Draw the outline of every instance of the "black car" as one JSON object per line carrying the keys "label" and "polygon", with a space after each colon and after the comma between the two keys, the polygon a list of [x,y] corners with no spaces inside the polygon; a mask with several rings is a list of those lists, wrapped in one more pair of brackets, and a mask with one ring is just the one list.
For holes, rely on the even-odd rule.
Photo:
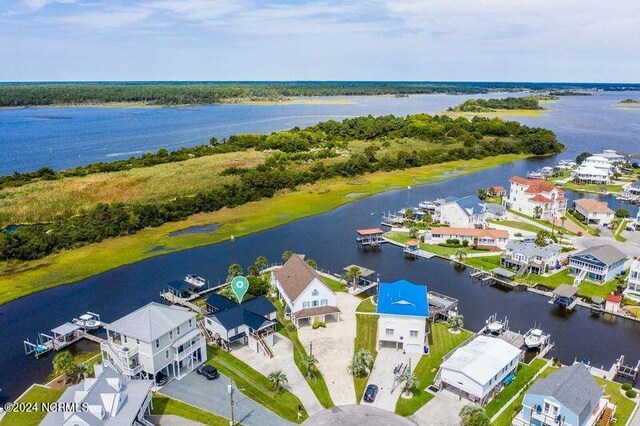
{"label": "black car", "polygon": [[157,386],[164,386],[168,381],[168,376],[165,374],[161,372],[157,372],[155,376],[155,381]]}
{"label": "black car", "polygon": [[219,374],[218,370],[214,367],[210,365],[202,365],[197,368],[197,374],[202,375],[208,379],[209,380],[213,380],[218,378]]}
{"label": "black car", "polygon": [[364,394],[364,401],[367,402],[371,403],[375,401],[376,396],[378,392],[378,386],[374,385],[375,384],[371,384],[367,386],[367,387]]}

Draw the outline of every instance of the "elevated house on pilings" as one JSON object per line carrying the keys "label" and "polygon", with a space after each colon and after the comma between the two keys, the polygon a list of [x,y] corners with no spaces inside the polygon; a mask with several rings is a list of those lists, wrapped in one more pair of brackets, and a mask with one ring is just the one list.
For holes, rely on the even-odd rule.
{"label": "elevated house on pilings", "polygon": [[361,247],[366,250],[379,250],[381,246],[385,241],[383,238],[384,231],[378,228],[372,228],[366,229],[357,230],[356,240]]}

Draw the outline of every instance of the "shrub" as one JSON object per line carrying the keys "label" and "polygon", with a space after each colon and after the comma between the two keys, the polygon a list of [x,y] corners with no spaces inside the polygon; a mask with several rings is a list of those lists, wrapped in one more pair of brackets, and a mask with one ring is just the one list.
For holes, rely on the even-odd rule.
{"label": "shrub", "polygon": [[622,385],[622,389],[626,391],[632,389],[632,385],[629,383],[625,383]]}
{"label": "shrub", "polygon": [[319,327],[324,328],[326,328],[326,322],[321,321],[318,323]]}
{"label": "shrub", "polygon": [[312,323],[312,327],[314,330],[319,328],[320,326],[320,322],[318,320],[314,320],[313,325]]}
{"label": "shrub", "polygon": [[287,324],[285,328],[286,328],[287,331],[292,332],[296,330],[296,328],[295,324],[290,322],[290,323]]}
{"label": "shrub", "polygon": [[636,390],[630,389],[626,391],[625,394],[628,398],[632,399],[636,398],[637,394]]}

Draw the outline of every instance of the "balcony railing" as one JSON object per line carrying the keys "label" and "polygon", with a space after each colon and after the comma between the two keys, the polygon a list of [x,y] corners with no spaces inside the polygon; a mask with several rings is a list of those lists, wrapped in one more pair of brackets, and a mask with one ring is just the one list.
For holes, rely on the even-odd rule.
{"label": "balcony railing", "polygon": [[195,339],[191,340],[189,346],[183,347],[182,351],[178,351],[177,347],[174,355],[174,361],[180,361],[191,355],[198,345],[199,346],[204,339],[202,335],[198,335]]}
{"label": "balcony railing", "polygon": [[139,374],[142,370],[142,364],[135,364],[128,358],[122,357],[120,351],[115,346],[112,342],[104,342],[101,344],[101,348],[106,351],[109,355],[110,360],[114,367],[122,374],[126,376],[135,376]]}

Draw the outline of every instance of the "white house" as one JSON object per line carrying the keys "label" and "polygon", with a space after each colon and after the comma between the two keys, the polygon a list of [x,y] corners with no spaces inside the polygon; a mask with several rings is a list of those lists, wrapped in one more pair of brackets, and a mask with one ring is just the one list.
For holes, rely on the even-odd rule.
{"label": "white house", "polygon": [[274,271],[271,276],[272,285],[277,289],[280,299],[285,304],[285,315],[293,320],[296,325],[300,327],[300,321],[306,319],[310,324],[316,320],[325,322],[328,317],[338,320],[340,312],[338,308],[336,295],[324,282],[322,277],[315,269],[305,262],[303,255],[293,254],[282,267]]}
{"label": "white house", "polygon": [[477,196],[473,195],[453,200],[445,201],[440,207],[440,223],[454,227],[474,227],[483,225],[483,214],[484,204]]}
{"label": "white house", "polygon": [[572,175],[575,181],[579,183],[596,184],[606,185],[610,182],[610,178],[611,174],[608,170],[588,165],[580,165],[577,169],[573,171]]}
{"label": "white house", "polygon": [[530,179],[515,176],[510,179],[511,184],[509,193],[505,202],[508,208],[535,218],[537,210],[540,213],[539,218],[548,220],[558,219],[565,215],[567,206],[567,199],[564,195],[564,191],[556,186],[551,184],[544,180]]}
{"label": "white house", "polygon": [[630,268],[627,287],[624,292],[625,296],[633,299],[640,302],[640,258],[636,258],[631,262]]}
{"label": "white house", "polygon": [[623,272],[626,259],[626,255],[614,246],[609,244],[591,247],[577,253],[568,256],[569,262],[569,273],[575,276],[575,280],[578,284],[585,278],[597,283],[604,283],[614,278]]}
{"label": "white house", "polygon": [[378,347],[390,347],[402,350],[407,353],[427,353],[427,320],[429,316],[429,310],[427,286],[415,284],[405,280],[400,280],[392,283],[380,283],[379,288],[377,309],[378,319]]}
{"label": "white house", "polygon": [[536,245],[534,241],[511,241],[507,244],[506,251],[501,256],[500,262],[502,266],[528,273],[541,274],[546,272],[547,267],[552,268],[558,263],[561,247],[559,244],[550,244],[541,247]]}
{"label": "white house", "polygon": [[453,354],[442,363],[438,377],[441,387],[452,388],[463,397],[482,405],[486,404],[495,392],[499,391],[505,381],[509,381],[513,372],[517,368],[523,353],[520,349],[498,338],[483,336],[478,336],[467,344],[455,350]]}
{"label": "white house", "polygon": [[621,154],[617,153],[617,151],[609,149],[605,150],[603,150],[603,152],[599,154],[597,154],[597,156],[605,158],[611,164],[612,164],[625,161],[625,156]]}
{"label": "white house", "polygon": [[438,244],[445,243],[449,240],[456,239],[461,242],[467,240],[470,247],[477,237],[477,246],[489,247],[501,249],[505,249],[509,241],[509,235],[508,231],[489,228],[465,228],[443,227],[432,227],[431,229],[424,232],[423,241],[428,244]]}
{"label": "white house", "polygon": [[583,198],[585,199],[579,199],[574,201],[574,210],[584,217],[588,223],[603,226],[608,226],[614,218],[615,212],[608,207],[608,203],[599,201],[595,199]]}
{"label": "white house", "polygon": [[109,366],[98,363],[94,365],[95,378],[86,378],[78,384],[68,387],[56,402],[66,409],[51,410],[39,425],[46,426],[75,426],[86,425],[149,426],[153,424],[147,418],[152,397],[151,391],[153,386],[153,380],[131,380],[121,375]]}
{"label": "white house", "polygon": [[107,340],[101,344],[102,359],[125,377],[157,378],[157,374],[161,372],[170,378],[180,379],[207,360],[206,343],[201,331],[196,324],[196,314],[185,308],[152,302],[105,326],[107,333]]}

